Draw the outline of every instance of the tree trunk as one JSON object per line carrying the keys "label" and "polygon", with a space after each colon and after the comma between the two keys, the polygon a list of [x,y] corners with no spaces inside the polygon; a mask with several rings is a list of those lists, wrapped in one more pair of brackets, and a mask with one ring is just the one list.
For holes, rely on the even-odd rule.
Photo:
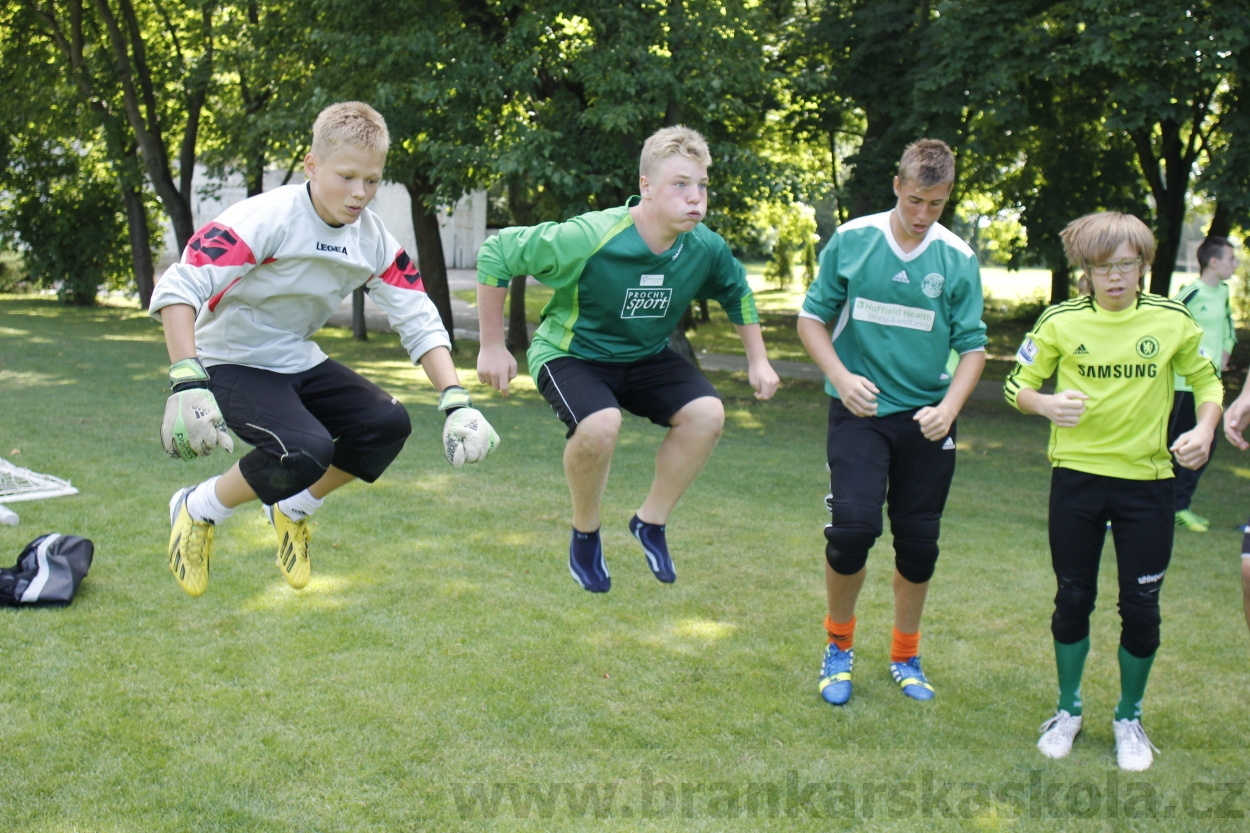
{"label": "tree trunk", "polygon": [[515,353],[527,350],[530,344],[525,302],[526,276],[513,277],[510,283],[508,327],[505,344],[510,352]]}
{"label": "tree trunk", "polygon": [[[164,137],[154,117],[158,110],[153,82],[144,54],[144,47],[134,9],[129,0],[120,2],[121,24],[105,0],[96,0],[95,4],[111,47],[122,90],[125,113],[139,147],[148,176],[170,219],[180,252],[194,234],[194,224],[189,195],[189,183],[193,173],[195,140],[200,114],[205,98],[205,88],[211,68],[211,46],[206,50],[204,59],[195,76],[198,84],[194,87],[188,82],[184,104],[187,119],[180,158],[182,189],[175,182],[171,171]],[[211,31],[211,15],[207,9],[202,12],[203,25]],[[144,113],[153,118],[151,126]],[[206,40],[211,44],[211,34]]]}
{"label": "tree trunk", "polygon": [[685,334],[686,330],[692,327],[694,322],[692,308],[688,306],[684,312],[678,324],[670,334],[667,345],[697,368],[699,364],[694,349]]}
{"label": "tree trunk", "polygon": [[365,341],[368,339],[365,312],[365,291],[363,287],[359,287],[352,292],[352,330],[354,340]]}
{"label": "tree trunk", "polygon": [[1065,261],[1051,269],[1051,287],[1050,304],[1057,304],[1070,298],[1071,268]]}
{"label": "tree trunk", "polygon": [[418,170],[404,185],[410,196],[412,218],[417,247],[417,261],[426,293],[434,303],[454,349],[455,343],[453,315],[450,302],[450,293],[444,252],[436,209],[427,206],[427,197],[433,197],[434,188],[423,173]]}
{"label": "tree trunk", "polygon": [[141,191],[119,182],[128,222],[128,231],[133,265],[141,308],[147,310],[154,288],[154,261],[150,245],[148,221]]}
{"label": "tree trunk", "polygon": [[1157,252],[1151,267],[1149,292],[1167,297],[1178,253],[1185,211],[1184,197],[1187,189],[1192,165],[1196,156],[1193,137],[1186,143],[1182,142],[1179,125],[1173,119],[1164,119],[1159,122],[1158,150],[1156,154],[1152,128],[1135,130],[1130,133],[1138,155],[1140,167],[1149,186],[1156,205],[1155,235],[1157,240]]}
{"label": "tree trunk", "polygon": [[1215,211],[1206,233],[1207,237],[1217,236],[1226,237],[1230,234],[1232,225],[1232,212],[1227,208],[1227,204],[1222,201],[1217,201]]}

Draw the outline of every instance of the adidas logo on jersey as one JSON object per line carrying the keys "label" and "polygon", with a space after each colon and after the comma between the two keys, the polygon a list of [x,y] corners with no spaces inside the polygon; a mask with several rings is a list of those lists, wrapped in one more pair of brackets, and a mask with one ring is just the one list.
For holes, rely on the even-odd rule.
{"label": "adidas logo on jersey", "polygon": [[956,448],[955,444],[953,440],[950,436],[947,436],[942,446],[942,450],[953,450]]}
{"label": "adidas logo on jersey", "polygon": [[1072,355],[1081,356],[1085,355],[1089,355],[1089,352],[1083,343],[1074,350]]}
{"label": "adidas logo on jersey", "polygon": [[892,279],[893,281],[903,283],[910,283],[910,282],[906,273],[905,270],[901,270],[901,271],[894,275]]}

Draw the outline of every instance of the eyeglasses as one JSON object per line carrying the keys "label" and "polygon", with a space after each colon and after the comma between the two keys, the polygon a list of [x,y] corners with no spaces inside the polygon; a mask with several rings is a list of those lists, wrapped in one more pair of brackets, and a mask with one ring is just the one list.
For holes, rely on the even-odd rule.
{"label": "eyeglasses", "polygon": [[1088,268],[1091,273],[1100,276],[1104,276],[1108,275],[1113,271],[1123,274],[1127,274],[1132,272],[1140,266],[1141,258],[1133,258],[1107,263],[1089,264]]}

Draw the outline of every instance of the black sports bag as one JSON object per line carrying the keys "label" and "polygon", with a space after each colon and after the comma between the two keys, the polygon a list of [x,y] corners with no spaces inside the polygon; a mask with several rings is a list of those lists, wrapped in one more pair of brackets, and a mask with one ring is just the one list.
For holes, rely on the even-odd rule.
{"label": "black sports bag", "polygon": [[49,533],[33,540],[25,547],[14,568],[0,568],[0,604],[12,606],[36,605],[47,606],[69,606],[81,581],[87,574],[93,558],[94,546],[91,541],[78,536]]}

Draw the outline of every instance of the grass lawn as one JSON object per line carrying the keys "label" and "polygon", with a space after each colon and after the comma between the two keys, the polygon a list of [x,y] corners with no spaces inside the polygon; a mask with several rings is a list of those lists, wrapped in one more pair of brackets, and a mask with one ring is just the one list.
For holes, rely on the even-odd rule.
{"label": "grass lawn", "polygon": [[1250,803],[1245,694],[1250,662],[1237,573],[1250,461],[1222,443],[1194,507],[1214,521],[1207,535],[1179,534],[1163,597],[1163,644],[1145,701],[1145,726],[1162,752],[1147,773],[1119,773],[1112,754],[1111,713],[1118,695],[1114,566],[1104,570],[1085,685],[1086,727],[1069,759],[1048,762],[1035,751],[1036,727],[1053,711],[1055,686],[1049,618],[1054,586],[1047,552],[1045,422],[1017,415],[1000,402],[971,401],[960,420],[960,460],[925,622],[924,663],[939,696],[927,705],[904,699],[886,672],[891,613],[889,541],[874,550],[859,612],[855,698],[840,710],[822,703],[815,686],[822,648],[825,396],[815,383],[789,382],[773,402],[756,403],[741,375],[711,374],[727,401],[726,435],[668,526],[679,579],[670,587],[654,581],[625,524],[647,490],[659,429],[628,418],[606,492],[604,542],[614,581],[609,595],[585,594],[567,574],[568,496],[560,465],[564,431],[525,376],[506,400],[474,384],[469,388],[503,440],[486,463],[455,472],[442,459],[436,397],[390,335],[355,343],[343,329],[318,336],[329,352],[383,384],[411,409],[415,431],[405,451],[378,484],[345,487],[313,519],[314,577],[306,591],[291,591],[273,566],[275,541],[254,505],[220,526],[209,591],[194,601],[179,590],[164,565],[170,493],[222,470],[238,453],[187,463],[166,459],[157,440],[167,361],[159,328],[134,308],[74,310],[34,297],[0,296],[0,458],[73,480],[80,496],[12,504],[23,522],[0,530],[7,564],[32,537],[54,530],[94,540],[96,563],[69,609],[1,610],[0,829],[33,833],[168,831],[412,831],[1243,830]]}

